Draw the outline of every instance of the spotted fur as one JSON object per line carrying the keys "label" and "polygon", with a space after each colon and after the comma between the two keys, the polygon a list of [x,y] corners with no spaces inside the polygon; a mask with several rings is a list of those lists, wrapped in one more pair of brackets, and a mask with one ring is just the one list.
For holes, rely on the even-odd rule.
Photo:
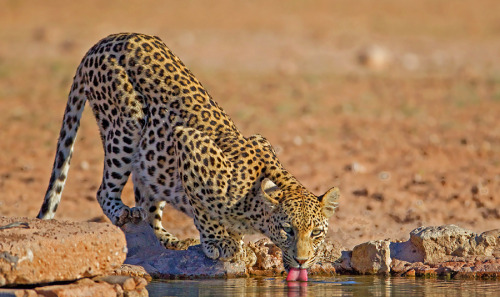
{"label": "spotted fur", "polygon": [[[285,266],[306,268],[314,263],[318,247],[323,243],[328,225],[328,218],[333,214],[339,195],[336,187],[318,198],[303,187],[279,162],[272,147],[260,134],[246,138],[238,130],[227,114],[215,102],[196,78],[159,38],[140,34],[125,33],[108,36],[90,49],[78,67],[70,93],[60,133],[50,182],[38,218],[48,219],[54,216],[64,187],[81,115],[87,100],[92,109],[99,127],[105,153],[102,183],[97,193],[97,199],[104,212],[114,224],[120,226],[128,222],[148,221],[163,244],[169,248],[183,249],[197,242],[188,240],[182,241],[166,231],[160,222],[165,203],[169,203],[193,218],[200,235],[200,240],[205,254],[212,259],[230,260],[243,253],[242,240],[244,234],[259,232],[266,235],[282,249]],[[136,207],[130,208],[121,201],[121,192],[131,173],[134,186]]]}

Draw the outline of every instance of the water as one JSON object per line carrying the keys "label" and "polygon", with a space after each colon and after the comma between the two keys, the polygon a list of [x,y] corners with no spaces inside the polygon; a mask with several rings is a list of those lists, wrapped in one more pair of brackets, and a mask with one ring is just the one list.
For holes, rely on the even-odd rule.
{"label": "water", "polygon": [[148,285],[149,296],[155,297],[164,296],[269,296],[273,297],[288,296],[402,296],[406,297],[415,296],[460,296],[464,297],[473,296],[500,296],[500,280],[453,280],[433,279],[366,276],[335,276],[333,277],[315,278],[306,283],[288,283],[282,278],[264,278],[197,280],[170,280],[154,281]]}

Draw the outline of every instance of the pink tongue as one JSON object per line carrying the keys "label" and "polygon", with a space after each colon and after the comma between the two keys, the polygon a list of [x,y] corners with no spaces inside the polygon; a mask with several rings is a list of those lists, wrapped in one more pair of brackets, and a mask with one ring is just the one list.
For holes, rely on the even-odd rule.
{"label": "pink tongue", "polygon": [[307,273],[307,269],[305,269],[291,268],[288,273],[286,281],[306,281],[308,280]]}

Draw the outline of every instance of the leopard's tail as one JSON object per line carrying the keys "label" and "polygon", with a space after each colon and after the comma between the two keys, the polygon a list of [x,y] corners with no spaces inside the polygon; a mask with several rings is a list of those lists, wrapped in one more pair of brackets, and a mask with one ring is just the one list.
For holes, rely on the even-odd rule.
{"label": "leopard's tail", "polygon": [[81,117],[87,100],[85,95],[84,80],[81,67],[79,67],[76,74],[69,94],[58,141],[57,148],[50,180],[45,196],[44,201],[36,218],[45,219],[49,219],[53,218],[60,201],[62,192],[67,178],[67,174],[70,166],[70,161],[72,157],[73,149]]}

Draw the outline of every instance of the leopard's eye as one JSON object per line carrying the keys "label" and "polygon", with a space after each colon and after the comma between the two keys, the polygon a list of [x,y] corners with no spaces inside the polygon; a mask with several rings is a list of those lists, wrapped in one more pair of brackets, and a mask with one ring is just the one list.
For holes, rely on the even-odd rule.
{"label": "leopard's eye", "polygon": [[288,236],[292,237],[294,236],[294,232],[292,227],[290,225],[286,224],[284,224],[283,226],[282,224],[282,229]]}
{"label": "leopard's eye", "polygon": [[314,229],[311,233],[311,237],[316,237],[321,235],[324,231],[323,229]]}

